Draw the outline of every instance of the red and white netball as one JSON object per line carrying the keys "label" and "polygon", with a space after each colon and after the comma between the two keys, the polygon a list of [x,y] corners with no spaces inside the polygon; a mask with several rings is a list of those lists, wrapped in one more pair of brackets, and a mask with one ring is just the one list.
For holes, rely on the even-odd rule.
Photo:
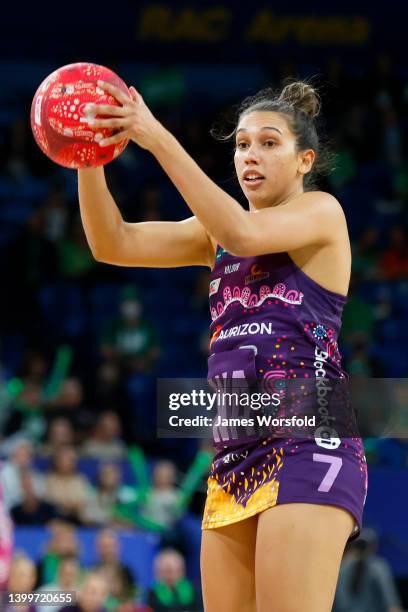
{"label": "red and white netball", "polygon": [[128,143],[128,139],[107,147],[99,147],[99,141],[114,134],[113,129],[91,129],[86,122],[85,108],[88,103],[116,105],[120,105],[110,94],[97,87],[97,81],[101,80],[113,84],[130,96],[127,86],[113,71],[105,67],[90,63],[74,63],[59,68],[45,79],[39,87],[34,97],[31,108],[31,125],[34,137],[41,150],[53,161],[62,166],[77,169],[105,165],[114,159],[124,150]]}

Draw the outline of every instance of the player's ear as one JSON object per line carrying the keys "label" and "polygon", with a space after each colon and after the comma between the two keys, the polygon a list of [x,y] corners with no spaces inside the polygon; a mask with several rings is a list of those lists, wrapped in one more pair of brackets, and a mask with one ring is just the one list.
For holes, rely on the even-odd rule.
{"label": "player's ear", "polygon": [[299,152],[298,161],[298,171],[302,174],[306,174],[311,171],[316,155],[314,149],[308,149],[303,151]]}

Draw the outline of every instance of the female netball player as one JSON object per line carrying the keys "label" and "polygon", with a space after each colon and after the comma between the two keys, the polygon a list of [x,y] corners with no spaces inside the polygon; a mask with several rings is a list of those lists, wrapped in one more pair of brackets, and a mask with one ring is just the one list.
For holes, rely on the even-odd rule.
{"label": "female netball player", "polygon": [[[249,212],[205,175],[176,139],[157,121],[135,89],[131,87],[131,99],[110,84],[99,85],[117,99],[121,107],[105,106],[87,109],[103,118],[89,120],[93,128],[114,127],[118,133],[100,143],[102,147],[129,137],[141,147],[151,151],[195,215],[179,223],[161,222],[125,223],[106,185],[103,168],[79,170],[79,195],[82,218],[89,245],[97,260],[117,265],[165,267],[204,265],[211,268],[210,305],[212,319],[209,378],[225,372],[244,371],[246,376],[320,379],[344,377],[336,342],[350,277],[350,246],[345,218],[339,202],[328,193],[306,190],[321,155],[315,120],[319,110],[319,98],[312,87],[300,81],[286,86],[277,96],[267,89],[243,102],[233,134],[235,141],[235,165],[238,181],[249,203]],[[270,437],[248,442],[232,449],[219,437],[208,483],[208,495],[204,512],[201,563],[205,608],[207,612],[272,612],[330,612],[341,559],[346,542],[359,532],[366,490],[366,464],[360,438],[341,439],[331,449],[312,440]],[[260,331],[249,337],[240,332],[256,322]]]}

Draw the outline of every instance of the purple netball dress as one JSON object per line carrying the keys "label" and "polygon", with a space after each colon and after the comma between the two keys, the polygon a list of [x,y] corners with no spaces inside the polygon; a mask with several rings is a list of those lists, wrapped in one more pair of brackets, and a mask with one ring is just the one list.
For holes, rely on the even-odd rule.
{"label": "purple netball dress", "polygon": [[[307,386],[346,380],[337,343],[345,297],[323,288],[304,273],[286,253],[249,257],[234,257],[218,246],[209,289],[211,315],[212,319],[208,373],[209,380],[239,377],[258,381],[267,388],[279,389],[279,384],[301,381]],[[213,428],[216,452],[208,481],[208,490],[202,525],[203,529],[215,528],[237,522],[279,504],[299,502],[333,505],[348,510],[355,519],[354,538],[359,534],[367,489],[367,466],[362,441],[358,433],[325,440],[313,435],[261,435],[235,439],[230,428]]]}

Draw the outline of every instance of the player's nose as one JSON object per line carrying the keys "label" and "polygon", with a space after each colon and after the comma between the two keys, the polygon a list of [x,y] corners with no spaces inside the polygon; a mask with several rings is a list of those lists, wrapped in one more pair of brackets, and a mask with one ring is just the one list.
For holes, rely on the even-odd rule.
{"label": "player's nose", "polygon": [[259,163],[260,159],[260,155],[259,150],[256,146],[257,145],[251,145],[246,149],[245,164],[249,165],[253,163]]}

